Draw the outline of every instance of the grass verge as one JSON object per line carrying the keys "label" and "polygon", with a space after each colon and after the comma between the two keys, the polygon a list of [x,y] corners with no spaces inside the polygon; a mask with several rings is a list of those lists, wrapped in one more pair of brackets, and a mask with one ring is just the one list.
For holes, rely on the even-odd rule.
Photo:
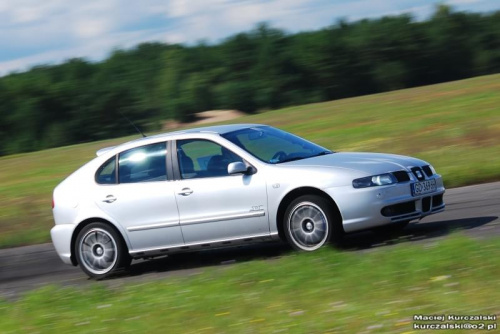
{"label": "grass verge", "polygon": [[[411,155],[429,161],[443,175],[446,187],[452,187],[500,179],[500,93],[500,75],[491,75],[471,79],[380,94],[288,108],[242,117],[233,122],[251,122],[269,124],[297,134],[333,150],[346,151],[372,151]],[[49,230],[53,224],[50,207],[52,190],[61,180],[83,164],[93,158],[99,148],[115,145],[132,137],[72,146],[0,158],[0,247],[8,247],[49,241]]]}
{"label": "grass verge", "polygon": [[2,333],[19,332],[60,333],[134,332],[167,333],[412,333],[414,323],[426,323],[412,319],[415,314],[434,315],[467,314],[500,315],[500,267],[497,262],[500,255],[500,239],[477,241],[456,234],[444,240],[418,245],[400,244],[380,251],[348,253],[326,248],[312,254],[294,253],[275,260],[257,260],[223,268],[210,268],[196,276],[172,278],[153,282],[127,285],[112,289],[99,282],[90,287],[80,289],[51,286],[29,293],[19,301],[0,301],[0,326]]}

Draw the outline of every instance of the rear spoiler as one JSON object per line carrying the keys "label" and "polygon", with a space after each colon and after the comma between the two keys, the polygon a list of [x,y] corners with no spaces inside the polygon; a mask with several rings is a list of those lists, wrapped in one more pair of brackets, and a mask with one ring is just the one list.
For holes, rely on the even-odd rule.
{"label": "rear spoiler", "polygon": [[96,154],[97,156],[101,156],[103,154],[116,147],[117,146],[113,146],[109,147],[103,148],[97,151]]}

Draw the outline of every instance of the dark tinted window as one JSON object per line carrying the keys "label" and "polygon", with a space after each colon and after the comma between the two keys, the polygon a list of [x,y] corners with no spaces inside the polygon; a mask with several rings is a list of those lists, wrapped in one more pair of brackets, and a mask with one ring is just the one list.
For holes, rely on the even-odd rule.
{"label": "dark tinted window", "polygon": [[96,182],[100,184],[115,184],[116,182],[116,157],[113,157],[104,163],[98,170],[96,174]]}
{"label": "dark tinted window", "polygon": [[147,182],[167,180],[166,163],[166,143],[163,142],[136,148],[123,152],[119,156],[119,182],[124,183]]}
{"label": "dark tinted window", "polygon": [[228,176],[227,168],[230,162],[243,161],[241,158],[229,150],[218,144],[211,141],[199,139],[193,140],[181,140],[177,141],[177,151],[180,171],[183,179],[207,177]]}

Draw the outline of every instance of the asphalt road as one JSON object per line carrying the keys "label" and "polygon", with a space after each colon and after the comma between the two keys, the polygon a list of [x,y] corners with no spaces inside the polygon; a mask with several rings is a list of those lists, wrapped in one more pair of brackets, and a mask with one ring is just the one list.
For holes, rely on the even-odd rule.
{"label": "asphalt road", "polygon": [[[202,252],[182,254],[146,261],[135,261],[128,272],[121,273],[102,281],[89,280],[78,267],[64,265],[56,254],[52,244],[30,246],[0,250],[0,297],[15,299],[25,292],[49,284],[56,284],[66,286],[84,286],[94,284],[103,284],[114,287],[127,283],[153,280],[176,275],[194,275],[214,266],[222,268],[233,263],[253,260],[258,258],[272,260],[290,252],[286,246],[278,244],[264,244],[221,250],[211,250]],[[461,230],[467,235],[475,238],[500,237],[500,182],[450,189],[445,193],[446,210],[442,213],[427,217],[418,223],[410,225],[402,231],[391,235],[376,233],[369,231],[347,235],[338,247],[344,251],[367,251],[389,247],[397,242],[430,242],[448,236],[452,231]]]}

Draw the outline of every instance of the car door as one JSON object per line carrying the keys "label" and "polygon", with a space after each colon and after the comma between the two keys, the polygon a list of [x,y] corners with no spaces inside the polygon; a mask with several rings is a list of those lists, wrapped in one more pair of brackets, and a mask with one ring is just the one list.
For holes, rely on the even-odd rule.
{"label": "car door", "polygon": [[175,181],[175,194],[178,206],[180,222],[186,245],[192,244],[252,237],[269,235],[269,224],[267,212],[267,202],[266,183],[262,174],[258,172],[251,175],[238,174],[229,176],[227,169],[229,162],[242,161],[240,157],[218,143],[204,139],[189,139],[187,140],[177,140],[176,145],[177,155],[174,164],[178,169],[180,180]]}
{"label": "car door", "polygon": [[176,202],[174,194],[174,186],[169,173],[167,173],[167,143],[163,142],[142,146],[125,151],[107,161],[96,173],[96,182],[102,186],[97,187],[96,204],[123,227],[129,237],[133,250],[141,250],[177,246],[182,246],[184,242],[182,236]]}

